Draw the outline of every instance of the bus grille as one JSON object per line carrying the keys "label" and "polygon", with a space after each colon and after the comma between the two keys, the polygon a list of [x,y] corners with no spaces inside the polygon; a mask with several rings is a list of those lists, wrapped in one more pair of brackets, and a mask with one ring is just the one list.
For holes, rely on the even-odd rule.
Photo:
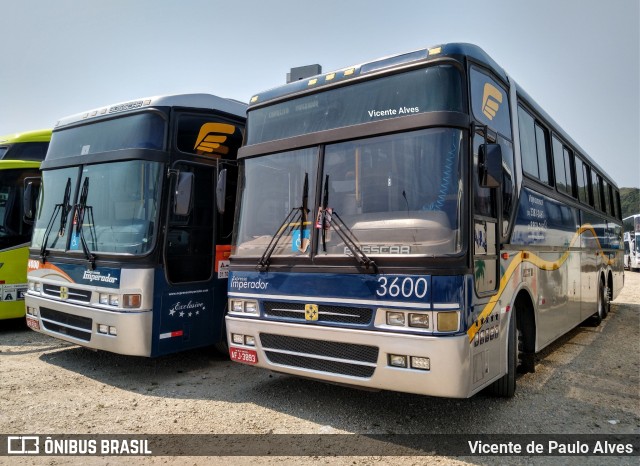
{"label": "bus grille", "polygon": [[[89,303],[91,299],[91,291],[82,289],[68,288],[68,295],[64,300],[72,300]],[[60,286],[53,285],[47,284],[43,284],[43,291],[45,294],[53,296],[59,299],[63,299],[60,295]]]}
{"label": "bus grille", "polygon": [[280,365],[329,373],[364,378],[370,378],[375,371],[379,350],[376,346],[372,346],[310,339],[262,333],[259,335],[261,344],[266,356],[271,363]]}
{"label": "bus grille", "polygon": [[[318,323],[337,323],[359,325],[366,325],[370,324],[373,314],[372,309],[366,308],[318,305]],[[301,303],[281,302],[265,301],[263,305],[266,317],[284,318],[301,321],[305,321],[305,304]]]}
{"label": "bus grille", "polygon": [[40,315],[43,327],[47,330],[80,339],[86,341],[90,341],[91,337],[92,323],[92,319],[85,317],[73,315],[47,308],[40,307]]}

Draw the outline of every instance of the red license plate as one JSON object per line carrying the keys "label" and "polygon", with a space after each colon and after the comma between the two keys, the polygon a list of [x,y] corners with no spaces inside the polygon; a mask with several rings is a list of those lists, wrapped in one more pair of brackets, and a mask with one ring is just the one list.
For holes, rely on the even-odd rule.
{"label": "red license plate", "polygon": [[230,347],[229,352],[231,360],[243,363],[250,364],[255,364],[258,362],[257,353],[255,350],[244,349],[240,348]]}
{"label": "red license plate", "polygon": [[38,320],[27,317],[26,319],[26,323],[28,327],[35,330],[39,330],[40,329],[39,322]]}

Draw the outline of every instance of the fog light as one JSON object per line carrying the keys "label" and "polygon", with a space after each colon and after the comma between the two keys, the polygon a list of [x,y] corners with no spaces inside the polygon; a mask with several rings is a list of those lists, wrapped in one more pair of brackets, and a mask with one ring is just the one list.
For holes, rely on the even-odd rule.
{"label": "fog light", "polygon": [[239,300],[231,300],[231,305],[230,307],[232,312],[243,312],[243,302]]}
{"label": "fog light", "polygon": [[112,326],[109,326],[108,330],[110,335],[115,336],[117,336],[117,331],[116,327]]}
{"label": "fog light", "polygon": [[119,296],[117,295],[109,295],[109,305],[114,306],[118,306],[119,304]]}
{"label": "fog light", "polygon": [[31,291],[35,291],[35,286],[34,282],[29,281],[28,284],[28,290]]}
{"label": "fog light", "polygon": [[247,313],[257,313],[257,303],[253,301],[248,301],[244,303],[244,311]]}
{"label": "fog light", "polygon": [[255,338],[252,336],[246,335],[244,341],[245,345],[250,346],[255,346]]}
{"label": "fog light", "polygon": [[429,314],[419,314],[409,313],[409,326],[412,327],[429,328]]}
{"label": "fog light", "polygon": [[437,316],[437,323],[438,331],[443,332],[449,332],[458,330],[458,326],[459,322],[458,312],[439,312]]}
{"label": "fog light", "polygon": [[387,325],[400,326],[404,326],[405,324],[405,314],[401,312],[389,311],[388,310],[386,315]]}
{"label": "fog light", "polygon": [[34,291],[38,293],[40,293],[42,289],[42,284],[38,282],[37,281],[34,285]]}
{"label": "fog light", "polygon": [[410,358],[411,368],[415,369],[424,370],[430,370],[430,358],[426,357],[417,357],[413,356]]}
{"label": "fog light", "polygon": [[98,324],[97,328],[98,332],[99,333],[104,334],[108,334],[108,326],[104,324]]}
{"label": "fog light", "polygon": [[107,294],[100,293],[99,296],[99,304],[104,305],[108,305],[109,297]]}
{"label": "fog light", "polygon": [[402,367],[406,368],[407,366],[407,357],[403,355],[394,355],[390,354],[389,357],[389,365],[391,366],[398,367]]}
{"label": "fog light", "polygon": [[124,294],[123,297],[123,307],[126,308],[139,308],[141,305],[141,295],[139,294]]}
{"label": "fog light", "polygon": [[232,334],[232,342],[236,344],[244,344],[244,336],[240,334]]}

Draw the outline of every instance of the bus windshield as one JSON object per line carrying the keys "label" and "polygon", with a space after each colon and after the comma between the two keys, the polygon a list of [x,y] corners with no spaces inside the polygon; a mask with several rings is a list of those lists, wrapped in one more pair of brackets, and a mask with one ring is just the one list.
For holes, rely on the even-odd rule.
{"label": "bus windshield", "polygon": [[[43,171],[43,177],[40,204],[35,225],[32,246],[39,249],[46,242],[46,249],[68,250],[82,252],[82,235],[91,252],[107,253],[146,254],[152,249],[156,232],[162,182],[162,164],[155,162],[132,160]],[[77,229],[79,216],[83,217],[82,232]],[[50,232],[46,234],[47,227],[51,221],[53,225]],[[64,195],[68,188],[71,196]],[[77,177],[81,169],[80,184]],[[64,204],[67,196],[69,204]],[[86,192],[84,199],[82,195],[82,191]]]}
{"label": "bus windshield", "polygon": [[[236,231],[235,254],[239,256],[260,256],[276,233],[285,231],[283,237],[276,245],[273,255],[293,255],[308,254],[311,248],[300,247],[310,237],[312,228],[322,229],[315,253],[321,255],[352,255],[350,249],[329,226],[316,223],[316,214],[322,206],[331,216],[337,216],[359,242],[366,255],[418,255],[439,256],[455,254],[462,250],[461,213],[463,198],[462,153],[464,153],[462,131],[448,128],[432,128],[412,132],[381,136],[328,145],[324,149],[324,165],[318,177],[318,147],[270,155],[246,160],[238,227]],[[290,211],[303,205],[305,175],[308,179],[308,218],[295,217],[293,222],[282,224]],[[315,197],[318,179],[323,182],[321,199]]]}
{"label": "bus windshield", "polygon": [[137,148],[162,150],[164,146],[165,123],[162,115],[158,112],[147,112],[101,121],[86,125],[76,126],[53,132],[47,156],[49,160],[116,150]]}

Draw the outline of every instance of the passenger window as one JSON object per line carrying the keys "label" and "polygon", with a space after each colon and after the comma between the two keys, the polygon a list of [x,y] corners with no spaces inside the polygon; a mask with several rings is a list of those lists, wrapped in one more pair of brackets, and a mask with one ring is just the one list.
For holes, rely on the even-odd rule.
{"label": "passenger window", "polygon": [[539,171],[539,179],[544,183],[549,183],[549,177],[547,153],[547,132],[544,128],[537,124],[536,123],[535,130],[536,138],[537,156]]}
{"label": "passenger window", "polygon": [[538,179],[545,184],[549,184],[548,153],[548,135],[547,130],[536,122],[533,116],[528,113],[522,106],[518,106],[518,115],[522,161],[523,170],[528,174]]}

